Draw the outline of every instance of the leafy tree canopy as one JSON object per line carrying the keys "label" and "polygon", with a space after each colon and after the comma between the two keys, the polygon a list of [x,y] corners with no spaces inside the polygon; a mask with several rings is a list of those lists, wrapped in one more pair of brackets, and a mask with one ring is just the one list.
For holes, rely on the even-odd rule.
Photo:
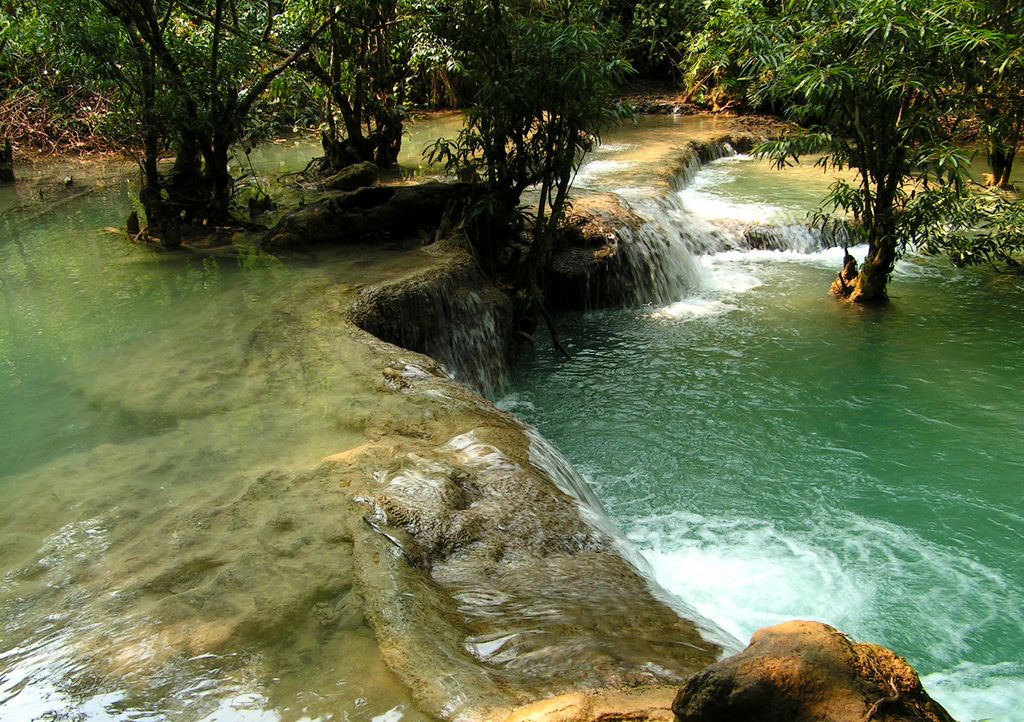
{"label": "leafy tree canopy", "polygon": [[[753,107],[779,107],[802,128],[796,133],[762,145],[757,152],[781,165],[810,156],[824,169],[853,169],[857,181],[836,180],[823,206],[822,220],[853,216],[852,232],[869,245],[867,255],[860,267],[848,260],[832,291],[855,302],[877,303],[886,301],[886,284],[899,254],[909,243],[936,250],[968,226],[969,215],[983,207],[963,192],[969,180],[969,158],[954,142],[960,120],[971,110],[962,80],[967,62],[975,62],[980,49],[1004,51],[1004,38],[977,24],[958,24],[962,17],[942,14],[948,9],[927,0],[831,0],[826,3],[804,0],[780,6],[763,0],[713,0],[712,17],[692,55],[691,78],[717,79],[720,91],[741,92]],[[949,224],[950,217],[963,220],[962,224]]]}

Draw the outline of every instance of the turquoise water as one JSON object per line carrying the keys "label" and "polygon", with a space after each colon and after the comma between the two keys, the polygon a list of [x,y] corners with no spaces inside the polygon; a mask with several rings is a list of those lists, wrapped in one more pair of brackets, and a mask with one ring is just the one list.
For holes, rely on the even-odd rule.
{"label": "turquoise water", "polygon": [[[613,518],[649,559],[659,581],[744,643],[755,629],[794,617],[830,622],[857,638],[889,645],[917,667],[929,691],[959,719],[1016,720],[1024,697],[1024,464],[1024,388],[1020,377],[1024,346],[1024,280],[983,269],[957,271],[939,258],[902,261],[892,281],[892,307],[881,310],[850,308],[826,294],[842,255],[841,249],[814,253],[729,251],[698,258],[700,278],[679,302],[660,308],[566,315],[557,324],[574,359],[566,363],[544,345],[518,368],[504,405],[536,425],[588,477]],[[828,184],[819,175],[800,172],[780,177],[763,165],[739,157],[712,164],[680,196],[690,212],[702,220],[786,222],[802,215]]]}
{"label": "turquoise water", "polygon": [[[126,164],[65,162],[24,169],[18,185],[0,189],[0,720],[179,720],[422,719],[422,715],[379,657],[376,639],[351,596],[351,553],[329,540],[336,532],[339,495],[309,482],[264,506],[265,489],[317,465],[323,457],[365,442],[367,427],[401,417],[409,409],[376,389],[378,355],[345,333],[338,311],[359,288],[427,263],[396,243],[273,259],[235,248],[208,255],[158,253],[106,228],[123,225],[137,191],[133,169]],[[315,148],[304,141],[290,141],[254,155],[254,165],[263,173],[301,169]]]}
{"label": "turquoise water", "polygon": [[[318,589],[327,567],[346,560],[341,552],[292,556],[288,544],[332,530],[335,497],[313,484],[261,505],[255,488],[365,441],[365,429],[403,423],[407,407],[380,396],[370,351],[338,334],[333,308],[363,285],[417,263],[390,247],[272,260],[231,254],[203,257],[158,254],[103,228],[122,225],[136,191],[132,169],[121,164],[69,163],[22,172],[24,182],[0,195],[0,719],[415,720],[423,717],[382,662],[371,630]],[[612,513],[652,562],[661,582],[741,640],[757,627],[791,616],[815,616],[896,648],[927,674],[926,684],[960,718],[1010,719],[1022,698],[1022,543],[1019,329],[1024,293],[1017,279],[952,270],[939,262],[908,262],[896,278],[894,307],[879,316],[837,306],[823,293],[839,262],[834,254],[732,253],[697,259],[700,278],[685,298],[665,308],[571,316],[559,321],[577,361],[562,365],[545,348],[521,371],[508,405],[538,424],[586,472]],[[716,164],[691,187],[686,200],[705,222],[790,222],[824,187],[819,175],[778,177],[741,159]],[[657,118],[612,134],[580,177],[584,186],[638,189],[689,138],[723,131],[717,120]],[[317,144],[294,138],[253,153],[252,165],[264,175],[301,169]],[[407,176],[425,172],[416,146],[458,125],[453,116],[414,128],[403,158]],[[205,559],[222,562],[216,584],[203,581]],[[216,653],[181,654],[209,643]]]}

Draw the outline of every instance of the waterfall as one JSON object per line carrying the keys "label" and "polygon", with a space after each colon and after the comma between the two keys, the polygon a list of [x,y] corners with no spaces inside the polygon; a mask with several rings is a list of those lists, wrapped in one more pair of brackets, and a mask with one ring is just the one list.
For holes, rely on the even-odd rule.
{"label": "waterfall", "polygon": [[507,345],[511,336],[512,309],[510,299],[480,274],[472,257],[459,246],[439,241],[438,246],[446,244],[448,259],[438,267],[363,290],[359,301],[352,310],[352,318],[356,325],[383,340],[430,356],[441,364],[451,376],[485,394],[492,394],[501,387],[507,374]]}
{"label": "waterfall", "polygon": [[800,222],[779,223],[761,219],[706,218],[695,212],[685,199],[686,192],[709,163],[738,154],[728,142],[708,143],[692,143],[669,178],[667,190],[620,190],[616,192],[621,204],[642,221],[637,227],[623,225],[615,231],[620,270],[634,289],[632,303],[663,305],[690,295],[701,289],[705,276],[699,256],[732,250],[794,251],[804,253],[845,245],[850,238],[844,227],[817,228]]}

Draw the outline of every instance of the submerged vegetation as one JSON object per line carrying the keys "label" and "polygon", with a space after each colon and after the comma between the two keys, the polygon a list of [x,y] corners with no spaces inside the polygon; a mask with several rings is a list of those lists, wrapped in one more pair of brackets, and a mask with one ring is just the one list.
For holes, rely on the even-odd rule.
{"label": "submerged vegetation", "polygon": [[[466,113],[467,125],[459,137],[437,141],[431,156],[473,186],[462,223],[486,269],[511,281],[530,307],[540,308],[541,268],[565,209],[574,171],[603,128],[625,115],[613,99],[629,78],[655,79],[710,107],[776,113],[796,123],[797,131],[762,145],[757,152],[780,165],[810,157],[822,168],[854,170],[856,180],[835,182],[818,221],[845,224],[869,249],[860,265],[849,258],[832,290],[854,302],[881,303],[896,259],[908,245],[950,256],[958,264],[993,262],[1017,269],[1023,245],[1011,174],[1024,127],[1024,10],[1008,0],[886,0],[777,3],[771,0],[645,0],[637,4],[608,0],[341,0],[204,0],[78,0],[68,3],[10,1],[0,11],[0,145],[56,151],[120,147],[137,155],[143,178],[140,199],[151,237],[168,247],[209,226],[237,223],[230,154],[287,129],[316,128],[325,148],[317,168],[324,174],[367,160],[386,170],[396,164],[406,120],[414,108],[458,107]],[[969,157],[974,149],[990,163],[989,191],[971,179]],[[540,197],[522,205],[527,188],[538,188]]]}

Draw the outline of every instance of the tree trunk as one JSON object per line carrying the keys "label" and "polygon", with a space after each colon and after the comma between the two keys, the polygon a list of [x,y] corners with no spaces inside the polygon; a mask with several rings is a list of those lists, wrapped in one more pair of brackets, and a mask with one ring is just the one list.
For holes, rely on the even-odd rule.
{"label": "tree trunk", "polygon": [[3,145],[0,149],[0,183],[12,183],[16,180],[14,172],[13,155],[13,148],[10,140],[5,140]]}
{"label": "tree trunk", "polygon": [[156,68],[154,59],[148,53],[142,55],[143,71],[142,82],[143,86],[142,109],[144,153],[142,166],[143,174],[142,186],[139,192],[139,198],[146,215],[147,233],[151,239],[158,239],[161,245],[168,247],[175,247],[181,244],[177,216],[167,204],[163,196],[162,182],[158,167],[158,162],[161,144],[162,130],[156,119]]}
{"label": "tree trunk", "polygon": [[880,239],[869,243],[868,255],[858,271],[854,259],[847,254],[843,270],[832,284],[831,290],[833,294],[849,302],[867,305],[884,305],[889,301],[886,289],[888,280],[896,262],[896,242],[894,234],[887,234]]}
{"label": "tree trunk", "polygon": [[386,169],[397,165],[398,158],[401,147],[403,128],[403,122],[397,114],[385,115],[377,119],[376,148],[374,160],[379,167]]}
{"label": "tree trunk", "polygon": [[206,172],[210,196],[207,200],[208,207],[206,217],[215,222],[222,222],[228,220],[233,182],[228,166],[230,151],[230,140],[227,133],[217,133],[212,146],[212,154],[206,158]]}
{"label": "tree trunk", "polygon": [[1004,189],[1012,188],[1010,178],[1016,151],[1016,147],[1012,145],[993,142],[989,143],[989,150],[988,154],[990,167],[992,172],[992,185]]}

